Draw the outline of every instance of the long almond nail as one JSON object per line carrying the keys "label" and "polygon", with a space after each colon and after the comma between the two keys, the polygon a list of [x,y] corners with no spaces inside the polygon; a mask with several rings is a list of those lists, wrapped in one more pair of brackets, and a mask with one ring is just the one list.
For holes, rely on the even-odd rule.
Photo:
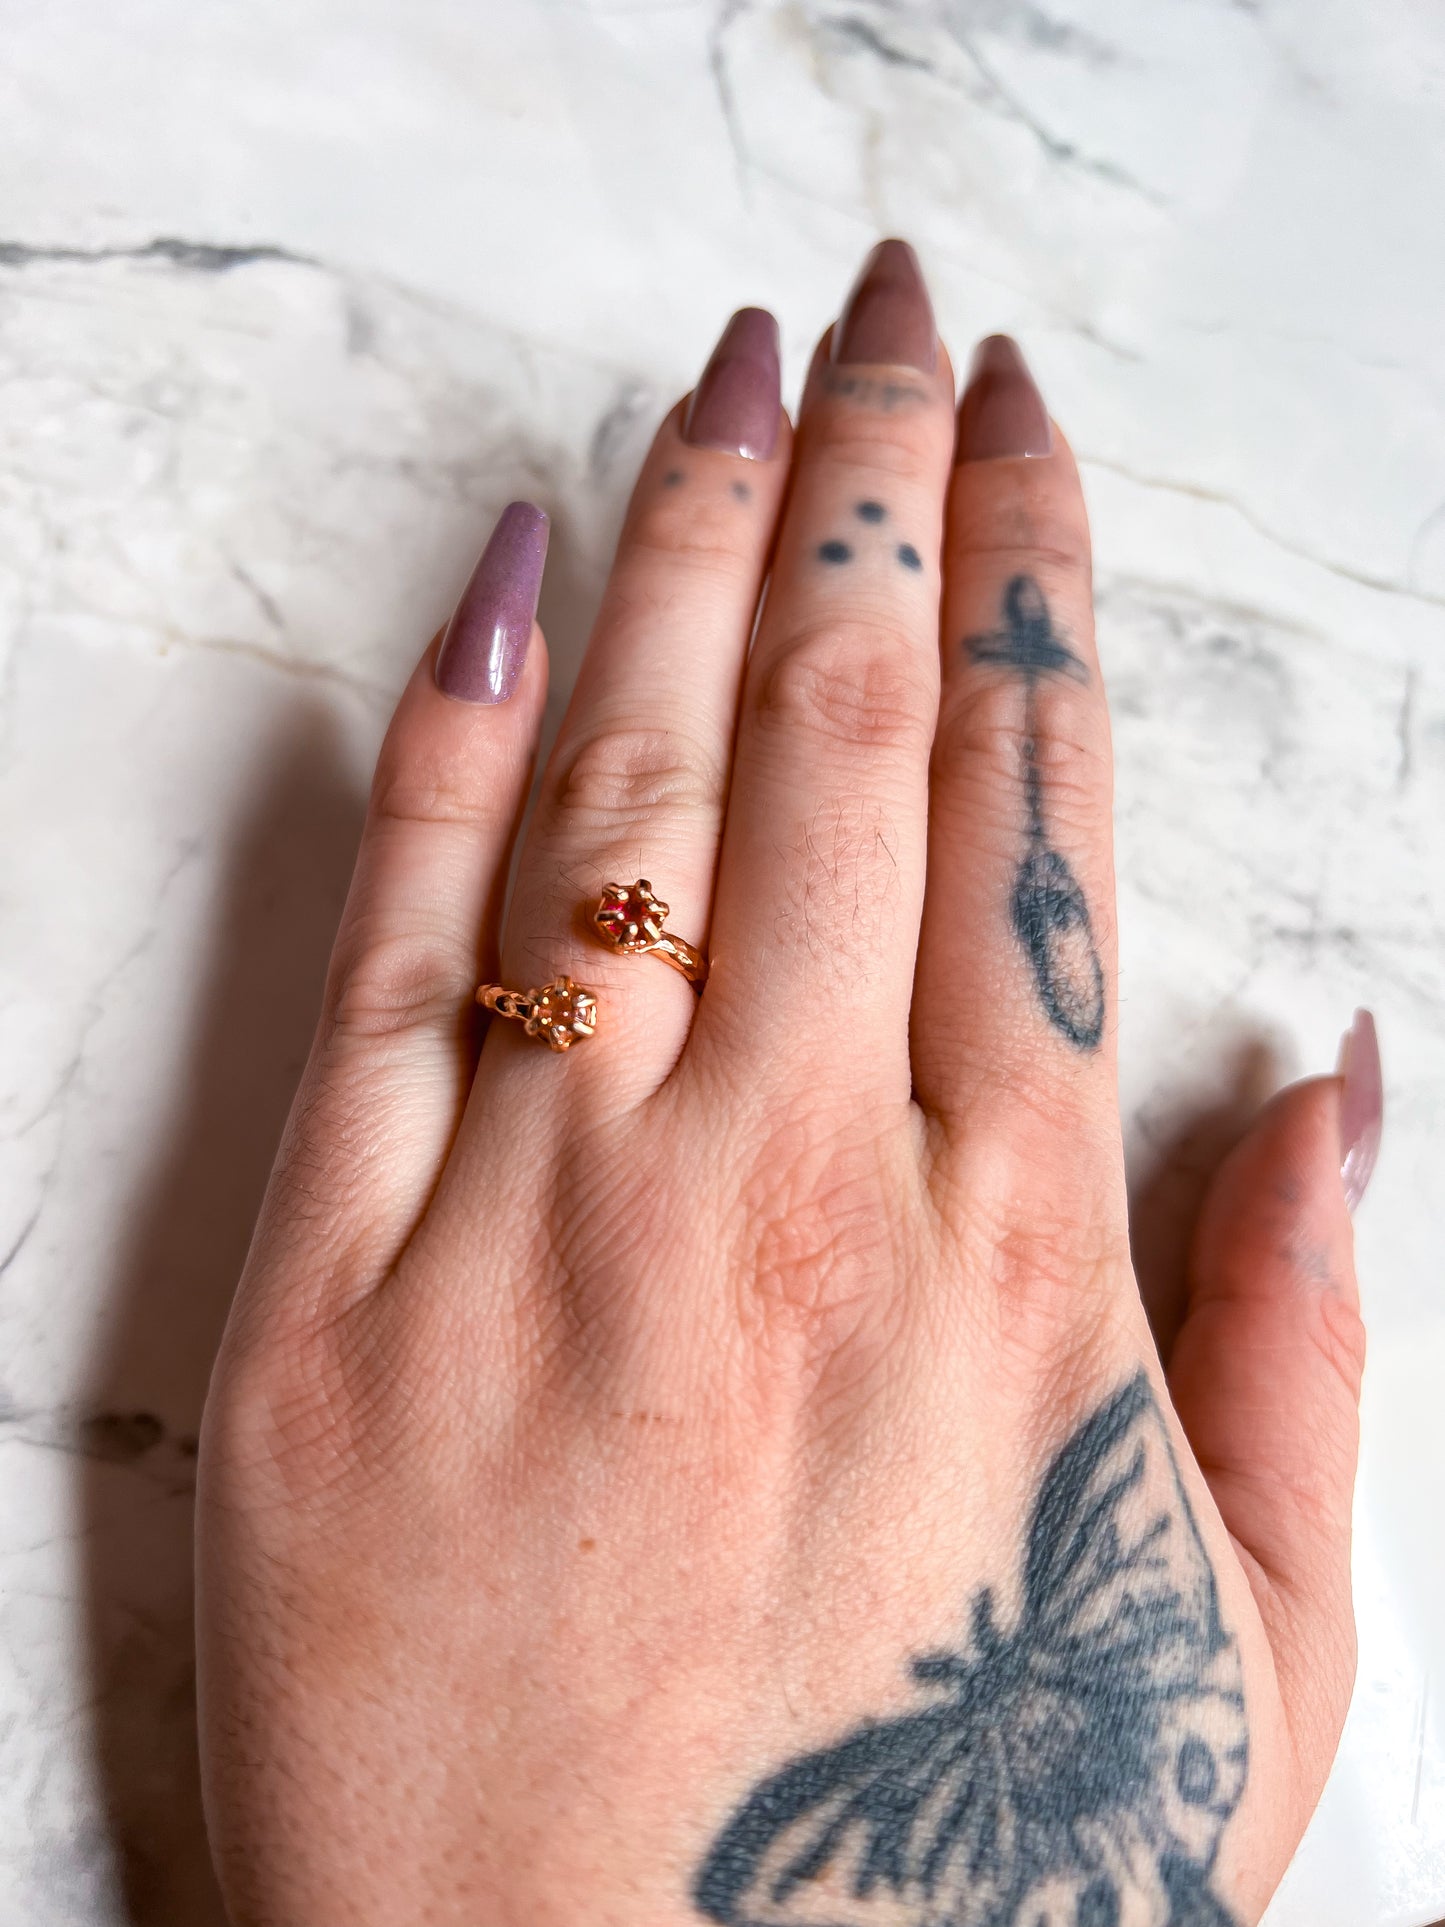
{"label": "long almond nail", "polygon": [[503,511],[447,627],[436,664],[436,685],[446,694],[467,702],[496,704],[510,698],[524,665],[535,619],[549,537],[549,517],[537,506],[518,500]]}
{"label": "long almond nail", "polygon": [[1007,335],[993,335],[982,340],[976,349],[959,411],[956,459],[959,464],[991,459],[1048,456],[1053,446],[1052,428],[1047,408],[1017,344]]}
{"label": "long almond nail", "polygon": [[1342,1041],[1337,1069],[1343,1084],[1340,1106],[1341,1174],[1349,1209],[1353,1212],[1363,1198],[1375,1166],[1381,1142],[1383,1115],[1383,1082],[1377,1035],[1372,1013],[1359,1008]]}
{"label": "long almond nail", "polygon": [[831,362],[841,365],[872,363],[910,366],[930,375],[937,365],[938,338],[932,304],[916,253],[908,243],[895,238],[880,242],[868,256],[850,292],[832,336]]}
{"label": "long almond nail", "polygon": [[722,333],[687,407],[682,431],[683,439],[692,445],[719,449],[753,459],[770,460],[776,448],[781,407],[780,345],[778,324],[772,314],[760,308],[746,308],[733,315]]}

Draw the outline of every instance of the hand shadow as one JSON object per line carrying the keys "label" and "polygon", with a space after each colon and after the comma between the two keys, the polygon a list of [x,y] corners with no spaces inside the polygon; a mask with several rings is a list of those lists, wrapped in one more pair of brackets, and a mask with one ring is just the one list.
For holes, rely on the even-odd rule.
{"label": "hand shadow", "polygon": [[327,960],[353,859],[364,805],[327,713],[313,707],[295,714],[274,748],[232,852],[183,1081],[120,1261],[78,1438],[94,1747],[124,1915],[136,1927],[225,1927],[202,1822],[195,1725],[192,1576],[195,1441],[210,1369],[296,1081],[309,1047]]}
{"label": "hand shadow", "polygon": [[[327,964],[354,858],[366,800],[326,709],[297,705],[256,783],[254,808],[237,831],[181,1089],[121,1258],[78,1436],[95,1758],[125,1920],[133,1927],[226,1927],[204,1830],[196,1746],[192,1523],[196,1438],[210,1371],[294,1090],[310,1046]],[[542,736],[543,755],[555,735],[600,593],[600,577],[555,518],[540,614],[551,649],[552,689]]]}
{"label": "hand shadow", "polygon": [[1166,1369],[1187,1305],[1189,1252],[1202,1203],[1218,1168],[1281,1082],[1278,1054],[1272,1040],[1258,1031],[1235,1038],[1224,1093],[1202,1104],[1197,1096],[1164,1094],[1152,1104],[1141,1128],[1147,1148],[1139,1170],[1129,1172],[1129,1205],[1131,1250],[1138,1284],[1161,1361]]}

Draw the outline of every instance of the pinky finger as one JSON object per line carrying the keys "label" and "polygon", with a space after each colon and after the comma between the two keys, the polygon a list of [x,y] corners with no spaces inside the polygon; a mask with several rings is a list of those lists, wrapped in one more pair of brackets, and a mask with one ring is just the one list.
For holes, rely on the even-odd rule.
{"label": "pinky finger", "polygon": [[[527,791],[546,692],[546,652],[534,619],[549,526],[542,510],[516,502],[505,510],[446,632],[424,655],[401,698],[380,752],[356,866],[332,957],[318,1030],[291,1113],[242,1290],[241,1317],[277,1308],[303,1322],[364,1290],[392,1264],[425,1209],[465,1106],[480,1038],[474,988],[493,968],[507,867]],[[287,1282],[285,1307],[272,1307],[267,1253],[289,1260],[275,1269]],[[298,1226],[314,1262],[295,1265]],[[294,1282],[299,1274],[307,1280],[300,1302]]]}

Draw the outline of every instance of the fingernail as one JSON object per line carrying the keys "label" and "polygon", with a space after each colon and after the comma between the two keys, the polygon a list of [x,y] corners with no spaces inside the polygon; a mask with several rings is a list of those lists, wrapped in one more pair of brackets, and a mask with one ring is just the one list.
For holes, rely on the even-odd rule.
{"label": "fingernail", "polygon": [[833,333],[830,359],[840,365],[868,363],[906,365],[930,375],[936,368],[938,341],[932,304],[915,250],[903,240],[889,239],[878,244],[868,256],[850,292]]}
{"label": "fingernail", "polygon": [[1382,1135],[1383,1103],[1382,1073],[1376,1029],[1371,1012],[1359,1008],[1342,1040],[1337,1070],[1343,1084],[1340,1108],[1341,1172],[1348,1208],[1353,1212],[1362,1200],[1376,1163]]}
{"label": "fingernail", "polygon": [[689,401],[682,430],[683,439],[692,445],[719,449],[753,459],[768,460],[776,449],[781,403],[779,326],[771,313],[760,308],[745,308],[734,314],[726,326]]}
{"label": "fingernail", "polygon": [[1046,405],[1017,344],[1007,335],[991,335],[977,345],[959,410],[956,463],[993,459],[1048,456],[1053,449],[1052,427]]}
{"label": "fingernail", "polygon": [[436,666],[436,684],[445,694],[464,701],[490,704],[506,701],[513,692],[524,664],[534,622],[548,543],[549,517],[535,505],[519,501],[505,507],[445,631]]}

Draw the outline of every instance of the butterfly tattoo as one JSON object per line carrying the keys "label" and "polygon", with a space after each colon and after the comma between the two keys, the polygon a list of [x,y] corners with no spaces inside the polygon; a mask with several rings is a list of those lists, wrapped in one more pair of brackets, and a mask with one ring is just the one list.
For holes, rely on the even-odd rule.
{"label": "butterfly tattoo", "polygon": [[1238,1647],[1222,1625],[1216,1584],[1157,1402],[1142,1371],[1088,1418],[1062,1446],[1044,1473],[1028,1525],[1017,1620],[1010,1631],[999,1625],[990,1588],[975,1593],[967,1648],[915,1658],[911,1677],[930,1697],[916,1712],[864,1724],[838,1744],[798,1759],[762,1782],[722,1829],[696,1878],[692,1898],[701,1915],[723,1927],[1234,1927],[1209,1882],[1221,1836],[1241,1797],[1248,1763]]}

